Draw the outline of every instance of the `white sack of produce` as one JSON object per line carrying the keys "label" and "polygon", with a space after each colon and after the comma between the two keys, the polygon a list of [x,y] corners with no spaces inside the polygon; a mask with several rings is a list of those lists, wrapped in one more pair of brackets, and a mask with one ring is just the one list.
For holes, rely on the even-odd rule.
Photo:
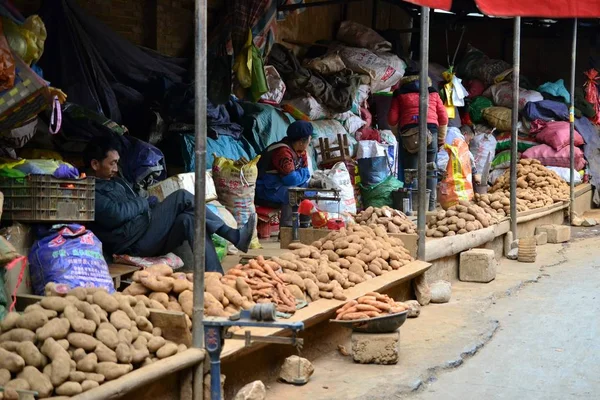
{"label": "white sack of produce", "polygon": [[339,54],[335,53],[330,53],[320,57],[308,60],[304,62],[304,66],[309,69],[313,71],[317,72],[323,75],[329,75],[334,74],[341,71],[345,69],[346,67]]}
{"label": "white sack of produce", "polygon": [[[557,175],[568,183],[570,183],[570,168],[547,166],[546,168],[549,170],[554,171]],[[582,178],[580,173],[579,172],[575,172],[574,177],[574,181],[575,185],[582,183]]]}
{"label": "white sack of produce", "polygon": [[[171,177],[148,188],[148,194],[151,196],[156,196],[162,202],[167,196],[180,189],[184,189],[193,194],[195,193],[195,173],[191,172],[192,173],[184,173]],[[218,198],[211,171],[206,171],[205,180],[205,198],[207,202],[215,200]]]}
{"label": "white sack of produce", "polygon": [[479,174],[483,174],[485,165],[489,157],[490,165],[491,167],[491,162],[494,158],[496,149],[497,141],[493,134],[489,133],[485,133],[474,136],[469,145],[470,150],[473,156],[476,170]]}
{"label": "white sack of produce", "polygon": [[395,69],[388,60],[380,57],[374,53],[366,49],[340,46],[339,53],[348,68],[357,73],[368,75],[371,79],[371,88],[372,92],[377,92],[391,87],[397,83],[403,77],[403,72]]}
{"label": "white sack of produce", "polygon": [[366,125],[366,122],[356,115],[350,111],[339,114],[335,114],[332,118],[342,123],[344,127],[349,134],[353,135],[361,128]]}
{"label": "white sack of produce", "polygon": [[[257,165],[260,155],[251,161],[241,159],[236,161],[218,156],[214,159],[212,171],[216,189],[220,199],[227,208],[233,215],[239,225],[245,224],[251,215],[256,213],[254,201],[258,171]],[[260,244],[258,240],[257,232],[255,227],[250,247],[252,249],[261,248]]]}
{"label": "white sack of produce", "polygon": [[280,104],[284,96],[286,90],[286,86],[277,70],[272,66],[265,66],[265,74],[269,91],[261,96],[261,100],[271,103],[276,104]]}
{"label": "white sack of produce", "polygon": [[375,31],[365,26],[353,21],[343,21],[341,24],[336,36],[336,39],[349,45],[368,49],[374,51],[391,51],[392,47],[391,43],[387,41]]}
{"label": "white sack of produce", "polygon": [[[512,108],[512,92],[513,94],[512,86],[512,82],[500,82],[500,83],[493,85],[484,92],[483,95],[489,98],[491,98],[495,105],[503,107]],[[521,112],[527,102],[535,102],[544,100],[543,96],[539,92],[531,90],[527,90],[520,88],[519,91],[519,101],[518,108]]]}
{"label": "white sack of produce", "polygon": [[[331,189],[340,189],[341,201],[338,208],[338,201],[317,201],[317,209],[331,213],[343,213],[356,214],[356,200],[354,196],[354,188],[351,181],[350,175],[345,164],[341,162],[334,165],[332,169],[323,171],[319,170],[315,172],[312,178],[321,181],[324,188]],[[327,196],[331,196],[331,194],[325,192],[320,195]]]}
{"label": "white sack of produce", "polygon": [[313,121],[326,119],[330,117],[331,113],[324,107],[313,97],[309,95],[304,96],[306,97],[300,97],[288,100],[284,100],[282,104],[287,104],[292,106],[298,110],[306,115],[309,119]]}
{"label": "white sack of produce", "polygon": [[[322,120],[320,121],[311,121],[313,128],[313,135],[312,144],[315,150],[317,163],[320,164],[322,160],[320,147],[319,138],[328,138],[330,146],[334,146],[338,144],[338,134],[346,136],[348,140],[350,154],[353,158],[356,153],[357,141],[353,136],[348,134],[348,133],[341,123],[335,120]],[[333,152],[332,156],[340,156],[339,152]]]}

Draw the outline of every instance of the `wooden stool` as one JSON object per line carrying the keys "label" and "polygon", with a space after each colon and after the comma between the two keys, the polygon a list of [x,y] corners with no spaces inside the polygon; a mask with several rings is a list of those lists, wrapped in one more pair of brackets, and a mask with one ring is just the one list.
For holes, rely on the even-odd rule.
{"label": "wooden stool", "polygon": [[319,144],[321,155],[321,165],[331,164],[335,164],[339,162],[345,162],[352,159],[350,152],[348,140],[348,136],[344,134],[337,134],[337,145],[332,146],[330,143],[329,138],[319,138]]}

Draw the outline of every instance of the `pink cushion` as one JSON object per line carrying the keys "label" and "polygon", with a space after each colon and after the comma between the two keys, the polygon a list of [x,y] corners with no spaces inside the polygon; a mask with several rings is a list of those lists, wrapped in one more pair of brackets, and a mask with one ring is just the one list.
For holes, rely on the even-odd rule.
{"label": "pink cushion", "polygon": [[[538,142],[546,144],[558,151],[562,150],[564,148],[569,146],[570,134],[570,124],[567,122],[548,122],[544,128],[536,135],[536,139]],[[585,143],[581,135],[576,130],[574,133],[574,142],[575,146],[583,146]]]}
{"label": "pink cushion", "polygon": [[[569,168],[570,166],[570,154],[568,146],[559,151],[557,151],[548,145],[542,143],[541,145],[535,146],[528,149],[522,153],[522,159],[537,159],[545,166],[549,166]],[[585,167],[586,163],[582,150],[576,147],[575,150],[575,169],[578,171]]]}

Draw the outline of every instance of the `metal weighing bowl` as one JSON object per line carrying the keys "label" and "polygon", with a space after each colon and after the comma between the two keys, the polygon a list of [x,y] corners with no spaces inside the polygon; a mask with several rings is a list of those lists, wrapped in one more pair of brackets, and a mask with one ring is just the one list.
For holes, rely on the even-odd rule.
{"label": "metal weighing bowl", "polygon": [[389,333],[393,332],[402,326],[405,321],[406,321],[409,310],[406,310],[402,312],[367,319],[355,320],[330,320],[330,321],[341,325],[355,332],[368,333]]}

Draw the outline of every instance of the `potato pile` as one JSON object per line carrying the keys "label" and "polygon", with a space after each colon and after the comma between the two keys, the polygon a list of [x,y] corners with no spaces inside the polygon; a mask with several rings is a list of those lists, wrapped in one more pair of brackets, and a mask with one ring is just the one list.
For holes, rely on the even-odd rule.
{"label": "potato pile", "polygon": [[414,222],[407,218],[405,214],[397,210],[387,206],[381,208],[367,207],[367,209],[359,213],[355,218],[356,222],[362,225],[380,225],[384,227],[388,233],[404,233],[413,234],[416,232],[417,228]]}
{"label": "potato pile", "polygon": [[45,297],[38,303],[28,306],[22,314],[11,312],[0,323],[0,385],[5,388],[3,399],[18,399],[16,389],[37,391],[40,399],[52,396],[72,396],[99,386],[104,382],[119,378],[132,370],[171,356],[186,349],[186,345],[178,345],[163,339],[160,328],[155,328],[148,319],[149,311],[146,304],[133,297],[118,293],[111,295],[100,289],[75,288],[65,293],[65,297]]}
{"label": "potato pile", "polygon": [[390,314],[400,313],[410,309],[409,306],[401,302],[397,302],[388,296],[374,292],[370,292],[365,295],[360,297],[356,300],[352,300],[347,303],[336,311],[336,320],[358,320],[378,317]]}
{"label": "potato pile", "polygon": [[463,234],[480,229],[486,228],[493,224],[498,223],[499,217],[491,210],[486,210],[479,206],[464,200],[460,200],[459,204],[438,212],[437,214],[430,218],[427,224],[426,236],[431,237],[438,238]]}
{"label": "potato pile", "polygon": [[321,298],[346,300],[343,290],[392,270],[399,269],[413,260],[400,239],[389,236],[383,227],[377,225],[374,229],[369,226],[355,224],[340,230],[331,232],[324,238],[309,245],[293,243],[289,246],[293,251],[271,259],[282,268],[281,278],[287,285],[288,289],[298,300],[315,301]]}
{"label": "potato pile", "polygon": [[123,295],[130,295],[138,298],[145,299],[152,304],[151,308],[172,311],[182,311],[187,315],[188,325],[191,325],[192,312],[193,306],[193,274],[189,273],[175,273],[170,266],[163,264],[157,264],[136,272],[132,276],[133,283],[123,290]]}
{"label": "potato pile", "polygon": [[[557,174],[543,166],[538,160],[532,159],[521,159],[517,165],[517,211],[522,212],[534,209],[542,208],[563,201],[568,201],[570,190],[569,185]],[[501,215],[505,216],[510,214],[510,172],[508,169],[496,182],[491,189],[491,194],[483,195],[475,195],[479,205],[485,204],[494,209]]]}

